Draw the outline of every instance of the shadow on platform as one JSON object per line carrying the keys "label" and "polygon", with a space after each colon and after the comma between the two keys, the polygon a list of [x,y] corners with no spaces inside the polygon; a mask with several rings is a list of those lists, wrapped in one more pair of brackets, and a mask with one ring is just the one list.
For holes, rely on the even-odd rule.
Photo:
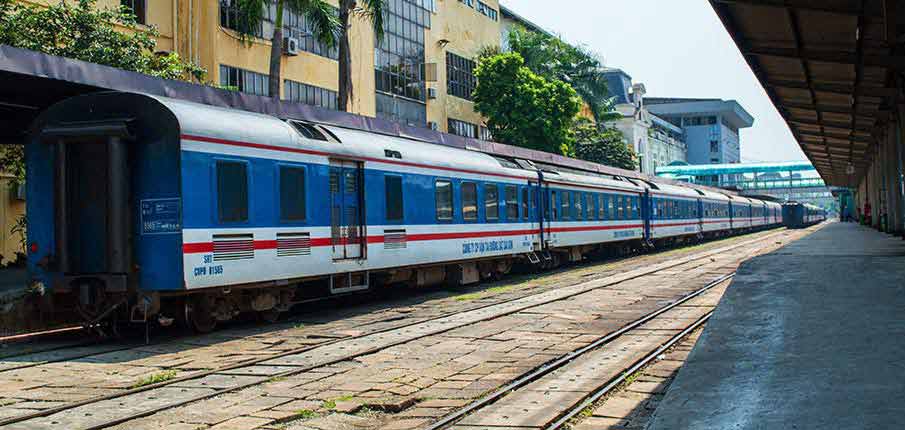
{"label": "shadow on platform", "polygon": [[905,428],[905,241],[851,223],[831,223],[809,236],[771,253],[743,263],[686,363],[658,407],[648,429],[809,429],[813,428],[854,429]]}

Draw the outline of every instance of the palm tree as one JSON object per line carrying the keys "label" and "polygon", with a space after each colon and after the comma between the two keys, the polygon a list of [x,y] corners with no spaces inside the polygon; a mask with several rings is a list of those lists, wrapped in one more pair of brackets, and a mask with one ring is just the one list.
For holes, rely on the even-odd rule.
{"label": "palm tree", "polygon": [[[276,0],[276,12],[270,59],[269,78],[269,93],[271,97],[280,98],[281,64],[283,45],[283,20],[284,10],[289,10],[297,14],[305,16],[309,22],[311,31],[316,40],[330,48],[336,45],[339,28],[339,22],[332,6],[323,0]],[[259,34],[260,26],[268,8],[274,0],[234,0],[238,12],[236,29],[244,40],[249,40]]]}
{"label": "palm tree", "polygon": [[340,31],[339,44],[339,88],[338,95],[339,99],[338,106],[339,110],[348,111],[348,102],[353,93],[353,86],[351,74],[351,54],[349,40],[350,20],[352,14],[356,14],[371,21],[375,36],[379,42],[384,36],[384,24],[383,19],[386,8],[386,0],[362,0],[359,7],[357,0],[339,0],[340,7],[339,12]]}

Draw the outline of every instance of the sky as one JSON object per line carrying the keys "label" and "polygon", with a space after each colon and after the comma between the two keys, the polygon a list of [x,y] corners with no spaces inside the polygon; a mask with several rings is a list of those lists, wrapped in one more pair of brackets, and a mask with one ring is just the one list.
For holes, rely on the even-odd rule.
{"label": "sky", "polygon": [[501,0],[502,4],[519,15],[574,44],[583,44],[601,55],[606,66],[620,68],[633,77],[633,83],[644,83],[648,97],[718,98],[738,101],[755,119],[753,127],[740,130],[742,162],[806,160],[790,131],[740,53],[707,0],[554,0]]}

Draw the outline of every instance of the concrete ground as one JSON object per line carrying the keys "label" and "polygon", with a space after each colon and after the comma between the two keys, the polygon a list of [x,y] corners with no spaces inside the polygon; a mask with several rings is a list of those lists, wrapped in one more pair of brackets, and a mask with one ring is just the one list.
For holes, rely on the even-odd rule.
{"label": "concrete ground", "polygon": [[27,273],[25,269],[0,269],[0,295],[4,295],[6,293],[11,291],[25,288],[27,279]]}
{"label": "concrete ground", "polygon": [[802,240],[744,263],[684,366],[654,414],[649,429],[803,429],[818,428],[853,429],[905,428],[905,275],[905,242],[852,223],[834,223]]}

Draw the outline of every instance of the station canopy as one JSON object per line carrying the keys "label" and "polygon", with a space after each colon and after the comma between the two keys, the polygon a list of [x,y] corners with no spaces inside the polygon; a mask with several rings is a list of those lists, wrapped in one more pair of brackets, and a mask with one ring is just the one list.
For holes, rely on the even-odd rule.
{"label": "station canopy", "polygon": [[853,186],[868,167],[884,122],[890,120],[897,92],[894,73],[905,70],[905,57],[897,45],[901,43],[899,26],[905,23],[901,16],[904,0],[710,0],[711,4],[807,156],[829,185]]}

